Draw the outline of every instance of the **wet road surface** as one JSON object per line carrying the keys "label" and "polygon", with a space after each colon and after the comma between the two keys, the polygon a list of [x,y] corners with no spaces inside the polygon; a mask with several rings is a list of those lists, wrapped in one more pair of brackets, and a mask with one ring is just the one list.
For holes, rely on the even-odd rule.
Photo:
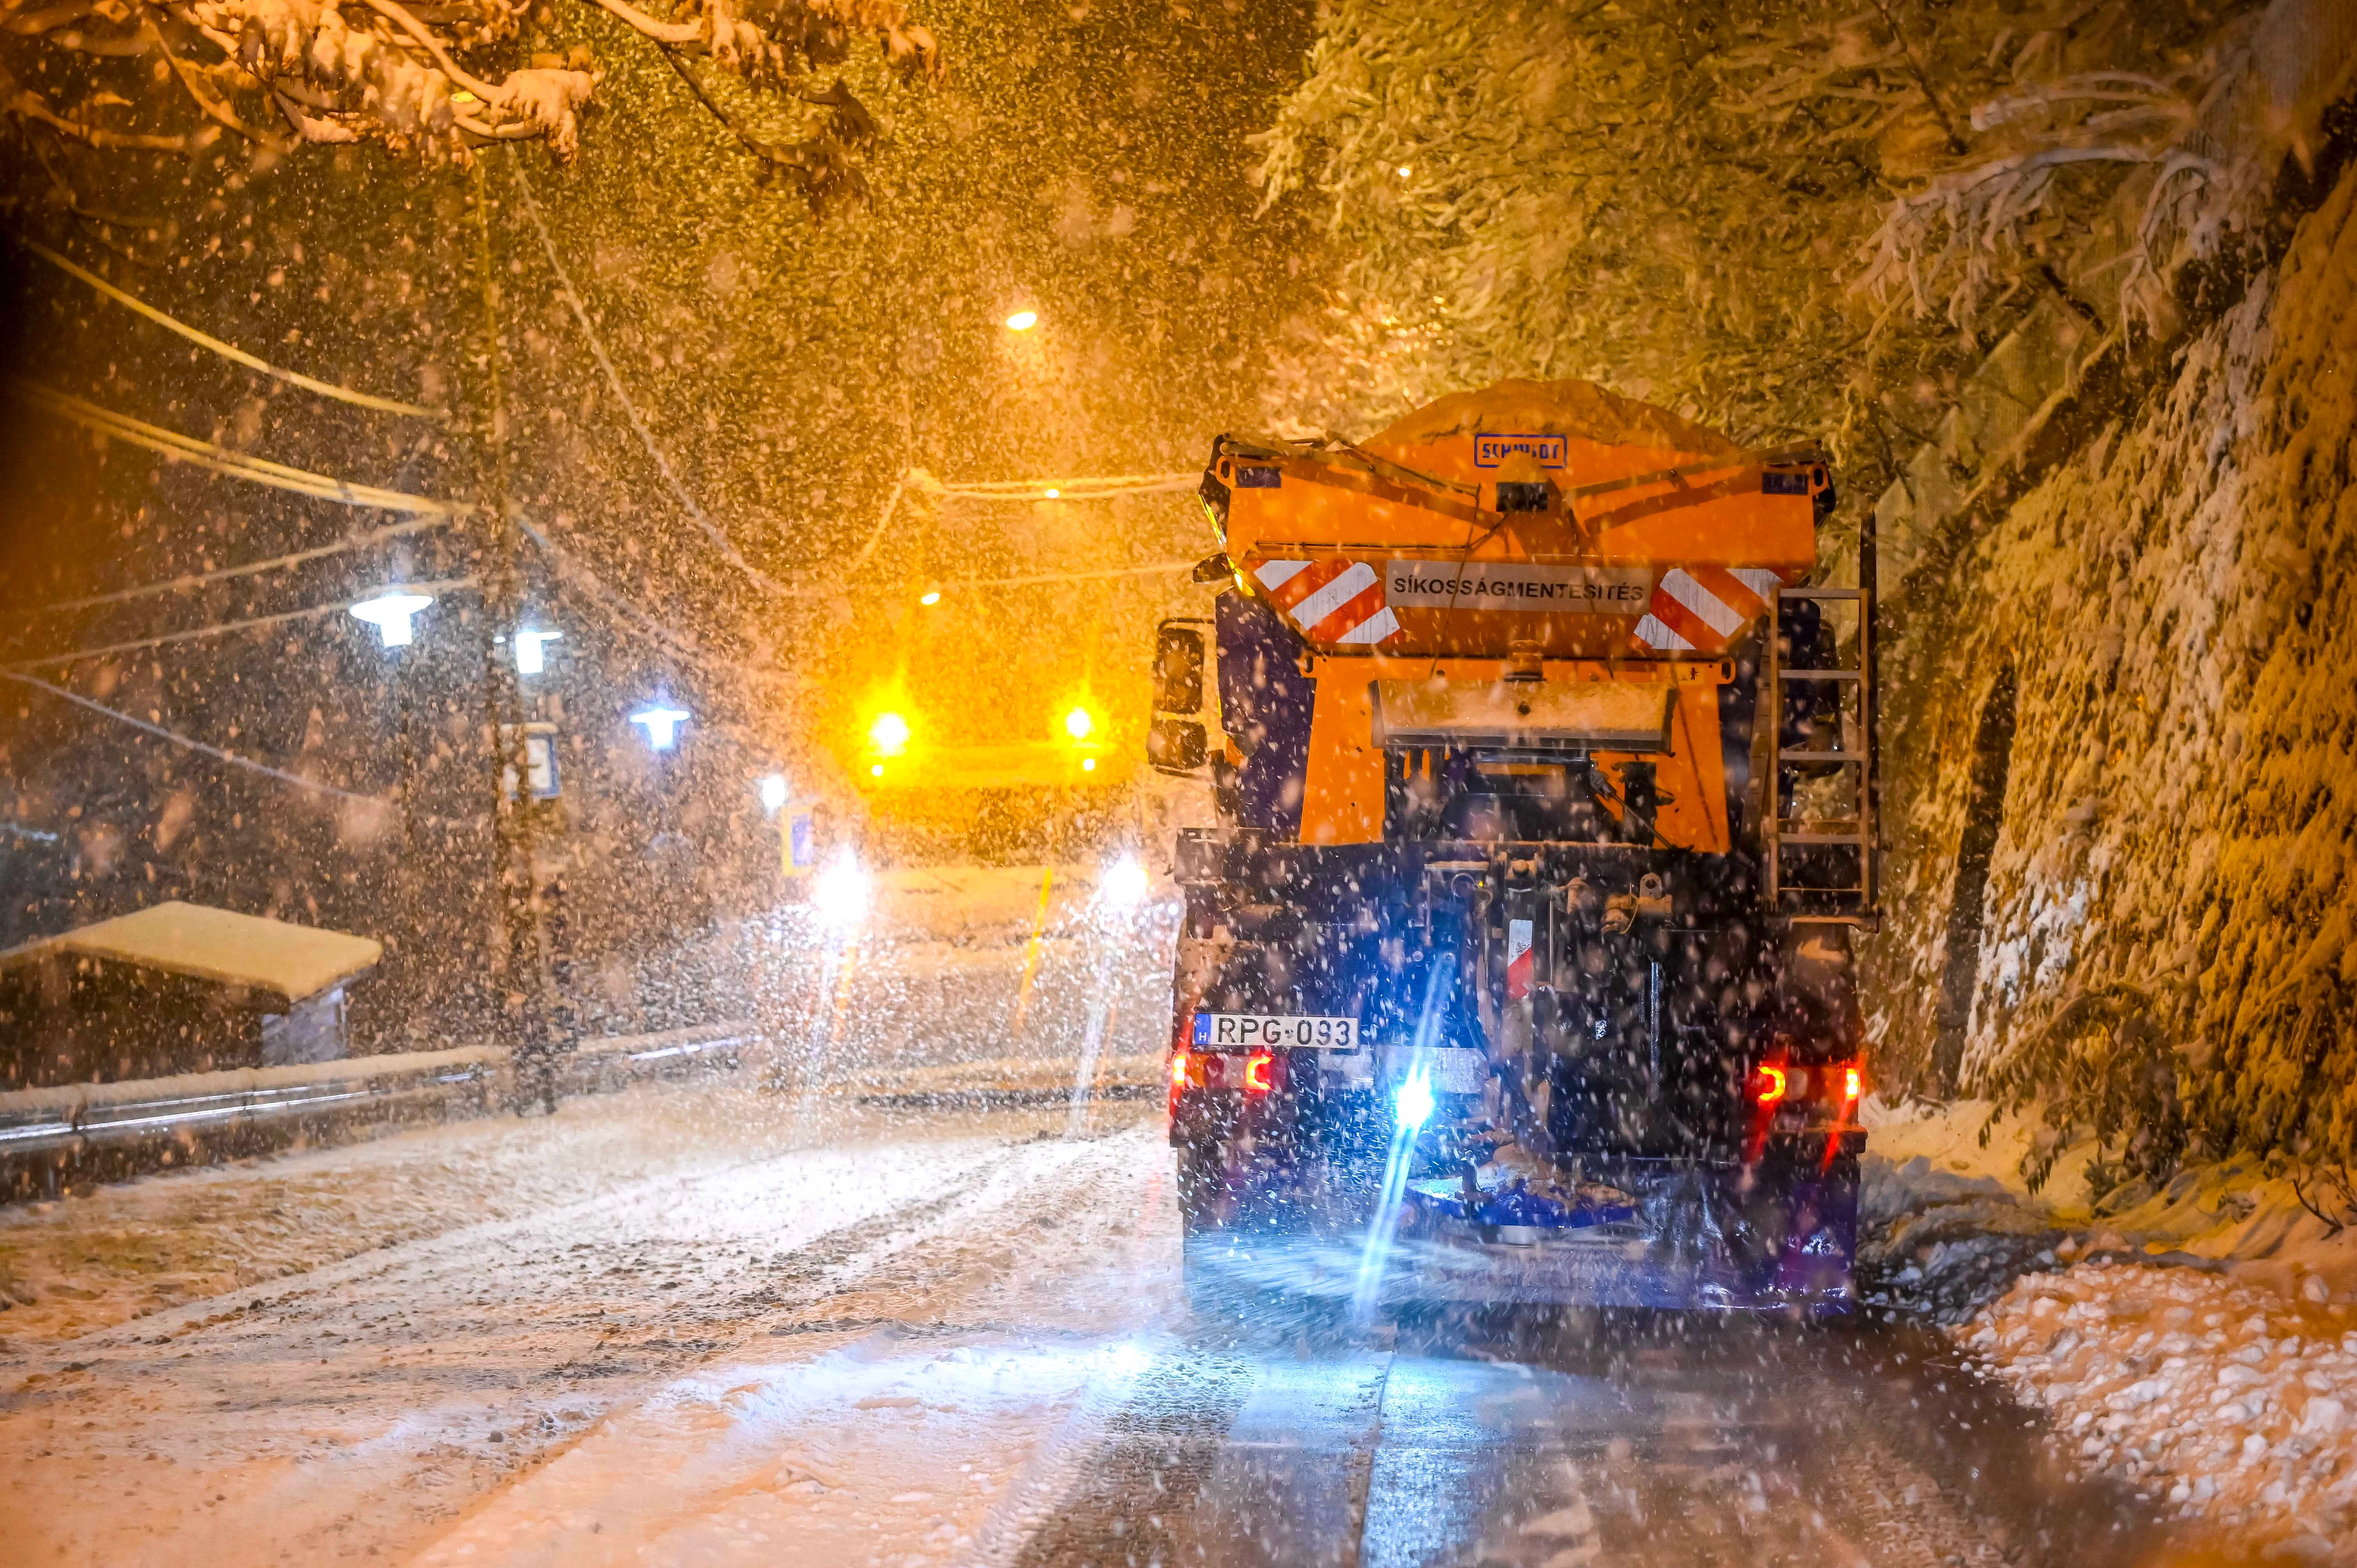
{"label": "wet road surface", "polygon": [[1389,1348],[1351,1348],[1351,1337],[1308,1327],[1286,1347],[1248,1332],[1226,1351],[1197,1344],[1141,1380],[1150,1390],[1115,1413],[1084,1482],[1021,1555],[1023,1564],[1317,1565],[1408,1568],[1446,1565],[2068,1563],[2079,1568],[2194,1561],[2126,1492],[2073,1482],[2049,1461],[2031,1420],[1956,1367],[1940,1342],[1910,1332],[1632,1321],[1563,1324],[1529,1314],[1453,1313],[1405,1329]]}
{"label": "wet road surface", "polygon": [[[1555,1317],[1458,1309],[1359,1329],[1248,1300],[1214,1317],[1189,1309],[1180,1276],[1170,1159],[1155,1106],[1107,1105],[1078,1139],[1062,1111],[846,1111],[813,1132],[778,1099],[738,1085],[676,1102],[705,1130],[692,1163],[507,1219],[381,1249],[0,1359],[0,1524],[15,1561],[57,1563],[748,1563],[1091,1568],[1441,1565],[2050,1563],[2092,1568],[2196,1562],[2126,1494],[2072,1481],[2018,1409],[1957,1369],[1943,1341],[1896,1331]],[[208,1176],[224,1232],[285,1222],[233,1200],[261,1172]],[[365,1204],[384,1146],[307,1155]],[[625,1095],[595,1113],[654,1115]]]}

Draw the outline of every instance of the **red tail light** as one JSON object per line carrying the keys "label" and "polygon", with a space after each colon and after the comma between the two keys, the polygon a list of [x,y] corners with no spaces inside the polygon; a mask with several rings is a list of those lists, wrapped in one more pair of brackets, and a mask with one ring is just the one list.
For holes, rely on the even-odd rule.
{"label": "red tail light", "polygon": [[1749,1086],[1753,1098],[1760,1105],[1775,1106],[1785,1098],[1789,1088],[1787,1073],[1781,1065],[1764,1063],[1754,1069]]}
{"label": "red tail light", "polygon": [[1845,1068],[1844,1089],[1845,1105],[1853,1104],[1863,1096],[1863,1073],[1859,1067],[1852,1065]]}
{"label": "red tail light", "polygon": [[1183,1090],[1189,1086],[1190,1072],[1189,1053],[1184,1049],[1175,1050],[1171,1058],[1169,1071],[1171,1089]]}
{"label": "red tail light", "polygon": [[1243,1085],[1246,1094],[1266,1094],[1274,1089],[1275,1060],[1274,1052],[1264,1049],[1252,1052],[1246,1058],[1243,1074]]}

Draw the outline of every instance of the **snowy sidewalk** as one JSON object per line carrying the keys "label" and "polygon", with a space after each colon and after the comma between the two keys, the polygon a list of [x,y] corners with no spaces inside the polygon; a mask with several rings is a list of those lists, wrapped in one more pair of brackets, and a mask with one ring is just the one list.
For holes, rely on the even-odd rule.
{"label": "snowy sidewalk", "polygon": [[2066,1147],[2043,1191],[2032,1195],[2018,1172],[2034,1124],[2011,1115],[1979,1143],[1988,1107],[1970,1102],[1943,1108],[1870,1106],[1862,1288],[1868,1300],[1932,1315],[1989,1375],[2051,1419],[2061,1455],[2084,1470],[2128,1481],[2169,1513],[2266,1543],[2281,1562],[2357,1564],[2357,1231],[2334,1232],[2300,1205],[2287,1180],[2243,1160],[2186,1169],[2158,1192],[2139,1182],[2099,1191],[2089,1183],[2090,1146]]}

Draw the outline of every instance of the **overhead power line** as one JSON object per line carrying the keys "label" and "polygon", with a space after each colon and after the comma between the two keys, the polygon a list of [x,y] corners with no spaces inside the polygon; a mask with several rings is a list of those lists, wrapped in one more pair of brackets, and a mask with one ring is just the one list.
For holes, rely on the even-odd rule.
{"label": "overhead power line", "polygon": [[278,367],[175,318],[132,295],[36,241],[17,234],[17,242],[100,293],[223,358],[303,390],[358,406],[393,413],[440,421],[447,418],[447,412],[358,392]]}
{"label": "overhead power line", "polygon": [[802,589],[781,582],[753,564],[685,489],[623,385],[554,247],[520,160],[511,162],[525,210],[565,299],[607,381],[674,499],[733,566],[765,591],[780,597],[809,597],[823,590]]}
{"label": "overhead power line", "polygon": [[[329,604],[174,631],[145,639],[37,657],[7,664],[5,669],[16,671],[116,655],[300,620],[318,618],[349,611],[351,601],[346,598]],[[420,593],[437,595],[477,585],[477,578],[468,577],[402,585]]]}
{"label": "overhead power line", "polygon": [[0,671],[0,678],[30,687],[117,721],[180,747],[210,757],[236,767],[253,771],[307,790],[389,809],[397,803],[383,797],[355,792],[322,783],[238,755],[106,706],[92,700],[34,677],[12,671]]}
{"label": "overhead power line", "polygon": [[686,645],[652,613],[605,583],[589,565],[528,521],[519,525],[525,537],[546,554],[561,583],[578,587],[586,596],[690,668],[720,670],[751,684],[780,684],[786,679],[777,671],[759,669],[726,655]]}
{"label": "overhead power line", "polygon": [[16,613],[27,615],[59,612],[92,607],[165,593],[184,592],[218,582],[262,574],[447,525],[449,517],[428,517],[386,526],[329,543],[265,559],[105,593],[23,608]]}
{"label": "overhead power line", "polygon": [[520,532],[547,556],[561,583],[568,583],[581,589],[588,597],[678,660],[701,663],[707,655],[679,641],[660,619],[604,583],[587,564],[549,538],[542,530],[528,522],[519,522]]}
{"label": "overhead power line", "polygon": [[865,564],[882,539],[899,504],[905,491],[912,482],[916,482],[916,470],[895,483],[888,494],[876,524],[857,553],[845,569],[845,575]]}
{"label": "overhead power line", "polygon": [[345,505],[414,514],[453,515],[463,510],[442,500],[361,485],[259,458],[138,421],[65,393],[17,379],[5,383],[10,393],[29,406],[73,422],[110,437],[155,451],[174,461],[190,463],[221,474]]}

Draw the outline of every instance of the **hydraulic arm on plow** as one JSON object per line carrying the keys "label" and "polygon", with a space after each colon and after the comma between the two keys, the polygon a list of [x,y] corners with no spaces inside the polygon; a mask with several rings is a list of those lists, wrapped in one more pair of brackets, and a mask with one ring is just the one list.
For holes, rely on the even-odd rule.
{"label": "hydraulic arm on plow", "polygon": [[1183,835],[1176,852],[1187,904],[1177,963],[1169,1101],[1193,1279],[1227,1271],[1296,1288],[1375,1296],[1846,1310],[1854,1241],[1864,1047],[1848,939],[1877,905],[1871,524],[1857,587],[1811,586],[1834,486],[1817,449],[1747,450],[1673,414],[1577,382],[1513,382],[1442,400],[1362,445],[1220,438],[1200,490],[1223,547],[1198,577],[1230,581],[1209,621],[1167,622],[1158,635],[1154,765],[1211,776],[1222,826]]}

